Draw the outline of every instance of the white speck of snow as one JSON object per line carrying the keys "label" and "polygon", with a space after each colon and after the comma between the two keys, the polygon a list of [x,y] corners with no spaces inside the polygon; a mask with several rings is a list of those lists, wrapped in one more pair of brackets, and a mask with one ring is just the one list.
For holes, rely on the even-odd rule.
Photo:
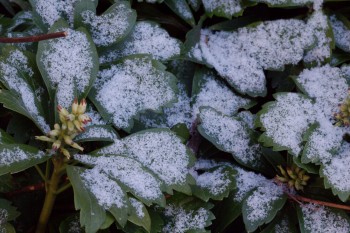
{"label": "white speck of snow", "polygon": [[239,0],[202,0],[204,7],[207,12],[215,12],[213,11],[223,12],[224,14],[232,16],[233,15],[243,10]]}
{"label": "white speck of snow", "polygon": [[152,55],[154,59],[160,60],[164,61],[169,59],[180,54],[180,42],[173,38],[169,36],[166,30],[162,29],[159,25],[153,23],[147,22],[138,22],[131,33],[125,41],[121,42],[121,44],[116,50],[112,50],[108,53],[100,58],[101,63],[111,62],[118,59],[128,55],[137,54],[147,54]]}
{"label": "white speck of snow", "polygon": [[193,106],[193,117],[195,118],[199,112],[199,108],[206,106],[211,107],[221,112],[226,115],[231,116],[235,114],[238,110],[240,108],[244,106],[250,104],[251,100],[241,97],[237,95],[232,91],[222,82],[218,80],[218,77],[216,77],[212,74],[206,74],[203,78],[203,83],[201,84],[200,91],[195,97],[194,95],[195,102]]}
{"label": "white speck of snow", "polygon": [[167,233],[174,233],[172,232],[180,233],[184,233],[190,230],[204,230],[205,226],[206,226],[206,222],[209,218],[208,211],[203,208],[201,208],[195,211],[193,210],[187,211],[184,209],[180,207],[176,207],[171,205],[168,205],[165,210],[164,215],[173,219],[163,227],[162,232]]}
{"label": "white speck of snow", "polygon": [[313,233],[332,233],[336,232],[339,233],[346,233],[350,232],[350,225],[348,221],[343,217],[341,215],[334,212],[330,209],[326,207],[319,205],[310,204],[306,204],[301,206],[304,222],[304,226],[308,232]]}
{"label": "white speck of snow", "polygon": [[0,165],[3,166],[9,166],[14,163],[32,159],[40,158],[44,156],[44,152],[33,153],[27,152],[18,147],[14,147],[10,149],[8,148],[4,148],[0,149]]}
{"label": "white speck of snow", "polygon": [[126,205],[125,200],[125,195],[120,186],[116,182],[111,179],[107,177],[107,175],[94,168],[94,169],[87,170],[80,175],[84,184],[95,197],[100,205],[106,210],[110,209],[114,205],[120,208]]}
{"label": "white speck of snow", "polygon": [[119,4],[114,7],[112,12],[107,13],[100,16],[96,16],[95,12],[89,11],[84,11],[81,15],[83,19],[83,23],[87,24],[90,27],[93,40],[97,46],[107,46],[113,44],[118,38],[122,38],[128,31],[131,25],[128,20],[133,11],[128,7],[124,4]]}
{"label": "white speck of snow", "polygon": [[90,44],[85,34],[81,32],[68,29],[62,29],[68,32],[68,37],[58,39],[50,40],[46,45],[43,53],[40,59],[43,64],[44,68],[47,72],[52,86],[57,86],[57,92],[58,104],[68,109],[74,99],[74,87],[76,87],[78,93],[83,93],[88,86],[90,81],[91,71],[90,71],[93,65],[90,49]]}
{"label": "white speck of snow", "polygon": [[268,137],[272,138],[275,143],[282,145],[290,149],[294,155],[298,155],[301,150],[302,137],[304,133],[315,120],[314,111],[315,111],[311,100],[294,93],[287,93],[289,94],[278,95],[276,98],[277,101],[270,106],[268,112],[261,115],[260,119],[266,132],[265,133]]}
{"label": "white speck of snow", "polygon": [[42,131],[45,133],[49,132],[50,128],[43,117],[40,113],[38,108],[35,102],[37,99],[34,92],[30,86],[25,79],[21,76],[20,71],[27,73],[29,76],[29,78],[33,78],[33,73],[32,69],[28,65],[28,59],[20,50],[16,50],[11,52],[5,63],[0,61],[0,66],[2,74],[1,79],[5,81],[9,88],[13,90],[18,93],[26,110],[28,111],[30,115],[36,122]]}
{"label": "white speck of snow", "polygon": [[226,191],[231,182],[228,172],[229,171],[223,171],[225,167],[221,167],[213,171],[208,171],[196,177],[196,183],[199,187],[203,188],[208,189],[211,194],[217,195],[221,194]]}
{"label": "white speck of snow", "polygon": [[322,172],[334,189],[344,192],[349,192],[350,188],[350,155],[349,150],[350,152],[350,146],[348,143],[344,143],[341,148],[337,155],[332,158],[330,162],[324,164],[324,169],[323,167]]}
{"label": "white speck of snow", "polygon": [[201,110],[200,115],[201,122],[201,126],[205,133],[210,137],[214,138],[220,146],[222,150],[231,153],[245,163],[250,163],[255,164],[259,163],[261,155],[259,151],[259,145],[255,144],[251,145],[250,136],[245,126],[245,124],[231,117],[223,115],[216,111],[211,108],[206,108]]}
{"label": "white speck of snow", "polygon": [[246,200],[247,206],[247,213],[248,211],[247,219],[252,222],[260,221],[266,218],[267,215],[269,211],[271,211],[272,207],[272,203],[277,200],[283,195],[283,191],[281,187],[271,182],[269,183],[268,183],[263,186],[258,187]]}
{"label": "white speck of snow", "polygon": [[74,14],[74,4],[78,1],[76,0],[36,0],[35,3],[35,10],[42,18],[44,22],[50,26],[52,26],[57,20],[61,18],[61,15],[64,15],[68,17],[68,20],[71,25],[73,24]]}
{"label": "white speck of snow", "polygon": [[144,210],[143,212],[144,205],[139,201],[133,198],[129,198],[130,202],[130,203],[135,210],[137,215],[139,218],[143,218],[145,215]]}
{"label": "white speck of snow", "polygon": [[343,50],[347,52],[350,52],[350,31],[342,21],[337,19],[338,18],[334,15],[333,15],[329,18],[332,27],[336,46]]}
{"label": "white speck of snow", "polygon": [[255,188],[261,186],[262,186],[270,182],[266,178],[259,174],[257,174],[253,172],[246,171],[241,168],[237,167],[235,167],[238,173],[237,172],[236,178],[236,182],[237,190],[236,188],[235,193],[234,200],[237,202],[242,202],[245,197],[247,194],[249,192]]}
{"label": "white speck of snow", "polygon": [[170,84],[173,80],[173,76],[170,76],[169,74],[154,68],[151,60],[147,58],[132,58],[124,60],[122,64],[113,65],[108,69],[100,71],[99,78],[95,83],[95,85],[97,92],[96,98],[109,114],[113,115],[113,123],[120,128],[125,128],[129,127],[131,119],[140,112],[148,109],[157,110],[161,107],[172,101],[176,98],[176,94],[172,89]]}

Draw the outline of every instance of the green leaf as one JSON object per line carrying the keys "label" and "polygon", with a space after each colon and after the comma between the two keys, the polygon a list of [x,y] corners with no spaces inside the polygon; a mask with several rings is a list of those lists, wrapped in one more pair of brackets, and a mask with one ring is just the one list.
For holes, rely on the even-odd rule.
{"label": "green leaf", "polygon": [[200,112],[199,116],[201,124],[198,126],[198,130],[201,135],[208,140],[214,144],[217,148],[221,150],[232,154],[236,161],[245,166],[252,168],[262,169],[265,165],[261,162],[262,154],[260,150],[260,146],[253,141],[250,132],[250,130],[246,124],[246,123],[236,118],[227,116],[216,110],[208,107],[203,107],[205,108],[200,108]]}
{"label": "green leaf", "polygon": [[192,13],[190,8],[186,1],[187,0],[166,0],[164,1],[167,6],[181,18],[185,21],[192,26],[196,25],[195,24],[195,20]]}
{"label": "green leaf", "polygon": [[12,138],[14,137],[12,137],[4,131],[5,130],[0,129],[0,144],[10,144],[15,143],[14,139]]}
{"label": "green leaf", "polygon": [[295,226],[291,220],[291,217],[287,214],[281,215],[280,213],[280,216],[276,216],[272,222],[265,228],[264,229],[261,233],[277,233],[281,232],[296,233],[298,232]]}
{"label": "green leaf", "polygon": [[312,0],[303,1],[291,0],[273,1],[269,0],[250,0],[248,1],[259,3],[265,3],[270,7],[276,7],[287,8],[299,6],[309,6],[313,4],[315,2]]}
{"label": "green leaf", "polygon": [[141,202],[134,198],[129,198],[130,202],[130,216],[129,214],[128,220],[136,225],[143,227],[147,232],[150,232],[151,230],[151,218],[145,206]]}
{"label": "green leaf", "polygon": [[99,141],[114,142],[114,138],[115,139],[119,137],[118,135],[112,127],[108,125],[92,125],[86,127],[84,132],[81,133],[77,136],[74,139],[75,142],[80,142]]}
{"label": "green leaf", "polygon": [[80,17],[81,23],[78,23],[79,27],[81,25],[86,27],[90,32],[93,40],[97,46],[109,46],[120,41],[128,35],[132,29],[136,21],[136,12],[130,8],[130,2],[124,1],[118,1],[110,7],[101,15],[97,16],[94,10],[90,10],[90,9],[80,12]]}
{"label": "green leaf", "polygon": [[234,17],[242,15],[244,8],[244,7],[241,0],[233,1],[228,0],[220,1],[202,0],[206,14],[210,17],[214,16],[213,15],[230,19],[231,19],[233,15]]}
{"label": "green leaf", "polygon": [[15,180],[11,174],[0,175],[0,193],[4,193],[13,191],[15,189],[16,185],[16,184]]}
{"label": "green leaf", "polygon": [[73,228],[75,233],[83,233],[85,232],[83,228],[80,226],[79,219],[79,215],[75,214],[73,214],[68,217],[60,223],[59,230],[60,233],[65,233],[70,232]]}
{"label": "green leaf", "polygon": [[285,203],[287,199],[286,195],[283,194],[282,188],[271,182],[269,185],[261,186],[255,190],[243,201],[242,210],[243,219],[247,231],[252,232],[256,230],[260,226],[273,220],[279,210],[281,210]]}
{"label": "green leaf", "polygon": [[193,10],[197,12],[202,4],[202,1],[200,0],[187,0],[188,4],[190,5]]}
{"label": "green leaf", "polygon": [[90,94],[90,98],[101,114],[107,121],[112,121],[116,127],[130,130],[133,125],[133,118],[142,112],[148,109],[159,111],[162,107],[166,107],[176,99],[176,78],[172,74],[165,71],[165,67],[159,62],[155,60],[151,60],[148,56],[142,56],[140,55],[127,57],[116,64],[100,71],[98,79],[95,83],[93,88]]}
{"label": "green leaf", "polygon": [[51,28],[49,32],[66,31],[69,35],[64,38],[43,41],[39,42],[38,48],[37,59],[38,66],[49,92],[52,101],[55,93],[55,91],[58,104],[67,109],[70,107],[75,97],[82,98],[86,97],[97,75],[99,65],[97,52],[94,44],[86,29],[82,28],[75,30],[69,29],[67,23],[62,20],[58,20]]}
{"label": "green leaf", "polygon": [[1,216],[0,225],[4,223],[3,221],[7,222],[8,221],[12,221],[16,219],[20,214],[17,210],[17,208],[12,206],[10,201],[4,199],[0,199],[0,210]]}
{"label": "green leaf", "polygon": [[2,144],[0,147],[0,176],[9,173],[14,173],[19,172],[35,165],[41,163],[45,161],[49,158],[44,152],[38,150],[37,148],[26,145],[18,144],[7,144],[9,145]]}
{"label": "green leaf", "polygon": [[305,204],[297,207],[297,211],[299,222],[300,229],[301,233],[325,232],[329,231],[330,232],[350,232],[350,220],[347,214],[340,210],[330,208],[319,205],[311,204]]}

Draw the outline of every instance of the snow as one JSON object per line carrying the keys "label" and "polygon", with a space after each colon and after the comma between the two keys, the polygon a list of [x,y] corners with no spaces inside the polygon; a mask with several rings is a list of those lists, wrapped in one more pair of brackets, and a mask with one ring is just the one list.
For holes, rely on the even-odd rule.
{"label": "snow", "polygon": [[143,218],[145,215],[144,210],[143,212],[144,205],[139,201],[133,198],[129,198],[130,203],[135,210],[136,214],[139,218]]}
{"label": "snow", "polygon": [[173,219],[165,225],[162,230],[162,232],[167,233],[174,233],[172,232],[180,233],[184,233],[190,230],[204,230],[206,223],[209,219],[208,211],[207,210],[203,208],[199,208],[199,209],[195,211],[193,210],[187,211],[181,207],[176,207],[172,205],[168,205],[165,210],[164,215]]}
{"label": "snow", "polygon": [[135,54],[147,54],[152,55],[153,58],[159,60],[164,61],[174,57],[180,54],[180,42],[177,40],[169,36],[168,32],[155,23],[145,22],[137,22],[133,30],[129,36],[115,49],[111,49],[108,53],[103,55],[100,59],[100,63],[106,63],[114,61],[119,59],[125,56]]}
{"label": "snow", "polygon": [[117,138],[117,135],[115,134],[109,129],[103,127],[95,126],[97,125],[93,126],[87,127],[85,131],[75,137],[75,140],[80,140],[94,138],[105,138],[112,139]]}
{"label": "snow", "polygon": [[119,128],[128,128],[133,117],[134,117],[140,112],[149,109],[154,110],[158,110],[162,107],[175,99],[176,95],[170,85],[175,81],[175,77],[161,70],[154,68],[153,61],[145,57],[126,58],[121,64],[113,65],[107,69],[100,71],[98,79],[94,85],[96,89],[96,99],[112,117],[113,123]]}
{"label": "snow", "polygon": [[13,147],[9,148],[3,147],[1,148],[0,149],[0,164],[3,168],[5,166],[10,166],[14,163],[22,162],[22,161],[35,159],[40,158],[44,156],[44,152],[39,151],[39,152],[36,153],[28,152],[24,150],[19,147]]}
{"label": "snow", "polygon": [[122,38],[128,33],[132,26],[128,19],[133,15],[133,10],[126,4],[121,3],[112,6],[113,8],[100,16],[96,16],[95,12],[89,11],[85,11],[81,13],[82,18],[84,23],[88,26],[92,35],[93,40],[97,46],[108,46],[114,43],[118,40]]}
{"label": "snow", "polygon": [[199,175],[195,177],[197,185],[202,188],[208,189],[211,194],[215,195],[219,195],[225,192],[230,184],[231,184],[231,182],[228,171],[223,171],[225,167],[221,167],[219,168],[218,168],[213,171],[208,171]]}
{"label": "snow", "polygon": [[328,18],[330,19],[330,24],[331,24],[335,40],[335,43],[337,47],[347,52],[350,52],[350,30],[342,21],[338,19],[336,15],[332,15]]}
{"label": "snow", "polygon": [[58,104],[65,108],[69,108],[75,97],[74,91],[75,86],[79,94],[80,93],[84,92],[89,85],[91,78],[91,70],[93,66],[93,62],[90,49],[90,44],[87,37],[84,33],[66,28],[60,30],[67,31],[68,36],[64,38],[56,39],[45,42],[43,52],[40,59],[51,83],[51,87],[57,87],[57,94]]}
{"label": "snow", "polygon": [[202,0],[203,4],[206,11],[207,12],[211,13],[216,11],[224,13],[226,15],[232,16],[233,15],[243,10],[243,8],[240,3],[240,0]]}
{"label": "snow", "polygon": [[8,218],[8,211],[5,209],[0,209],[0,226],[6,223]]}
{"label": "snow", "polygon": [[307,231],[311,233],[335,233],[333,232],[342,233],[348,233],[350,230],[350,226],[348,220],[339,214],[333,211],[330,208],[319,205],[310,204],[306,204],[301,206],[303,217],[304,222],[304,226]]}

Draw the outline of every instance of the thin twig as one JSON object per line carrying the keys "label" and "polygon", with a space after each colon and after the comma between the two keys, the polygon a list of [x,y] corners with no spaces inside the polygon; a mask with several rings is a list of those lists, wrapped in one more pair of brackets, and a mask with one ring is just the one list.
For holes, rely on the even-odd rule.
{"label": "thin twig", "polygon": [[0,38],[0,43],[20,43],[33,42],[37,42],[45,40],[58,38],[63,37],[65,37],[69,34],[66,32],[54,32],[56,33],[51,33],[40,35],[24,37],[12,38]]}
{"label": "thin twig", "polygon": [[6,196],[11,197],[24,193],[31,192],[43,189],[45,186],[44,182],[41,183],[33,185],[26,186],[18,190],[13,191],[11,192],[5,193]]}
{"label": "thin twig", "polygon": [[38,165],[34,165],[35,168],[41,177],[46,183],[47,181],[47,180],[45,176],[42,171]]}
{"label": "thin twig", "polygon": [[328,202],[321,201],[312,199],[297,195],[290,195],[294,197],[290,199],[294,199],[299,201],[311,203],[320,205],[335,208],[350,211],[350,206],[346,205],[339,204]]}

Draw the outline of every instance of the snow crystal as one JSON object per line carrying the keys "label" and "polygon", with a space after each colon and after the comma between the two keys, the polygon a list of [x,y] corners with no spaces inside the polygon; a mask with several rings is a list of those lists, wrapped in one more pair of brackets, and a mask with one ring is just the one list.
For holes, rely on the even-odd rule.
{"label": "snow crystal", "polygon": [[20,162],[25,160],[29,160],[43,157],[44,156],[44,152],[32,153],[22,150],[20,147],[4,148],[4,147],[0,149],[0,165],[3,166],[9,166],[13,163]]}
{"label": "snow crystal", "polygon": [[34,4],[35,4],[35,10],[42,18],[44,23],[49,24],[47,25],[52,26],[57,20],[61,18],[61,15],[64,15],[68,17],[68,20],[71,25],[73,24],[74,16],[74,4],[78,1],[76,0],[36,0]]}
{"label": "snow crystal", "polygon": [[45,42],[43,52],[40,60],[43,64],[45,71],[47,72],[52,86],[57,86],[57,92],[58,104],[66,108],[69,108],[73,101],[74,97],[74,87],[76,86],[78,92],[80,93],[84,92],[89,85],[91,73],[91,68],[93,67],[93,63],[91,55],[89,41],[84,33],[66,28],[61,30],[67,31],[68,36],[64,38],[56,39]]}
{"label": "snow crystal", "polygon": [[264,177],[262,175],[251,172],[246,171],[241,168],[235,166],[235,170],[238,172],[236,176],[236,182],[237,190],[236,188],[235,193],[234,200],[237,202],[242,202],[248,192],[249,192],[255,188],[267,184],[269,181]]}
{"label": "snow crystal", "polygon": [[28,65],[28,60],[26,56],[19,50],[15,50],[10,53],[5,63],[0,61],[0,67],[2,75],[1,79],[7,84],[8,88],[18,93],[20,97],[25,108],[38,125],[43,132],[45,133],[49,132],[50,128],[43,117],[40,113],[36,103],[37,99],[34,92],[30,86],[21,74],[22,71],[29,75],[29,78],[33,78],[34,73]]}
{"label": "snow crystal", "polygon": [[170,222],[169,222],[163,227],[162,232],[167,233],[174,233],[172,232],[180,233],[184,233],[190,230],[202,230],[206,227],[206,223],[209,219],[208,211],[203,208],[199,208],[199,209],[195,211],[193,210],[187,211],[184,209],[180,207],[176,207],[171,205],[168,205],[165,210],[164,215],[172,218]]}
{"label": "snow crystal", "polygon": [[97,46],[107,46],[113,44],[117,40],[122,38],[130,29],[131,24],[129,22],[129,18],[133,12],[126,4],[120,4],[114,5],[113,10],[103,14],[100,16],[96,16],[95,12],[89,11],[84,11],[81,15],[83,19],[83,23],[87,24],[89,26],[92,36],[93,40]]}
{"label": "snow crystal", "polygon": [[136,114],[147,109],[157,110],[162,106],[172,101],[176,96],[170,85],[173,80],[173,76],[170,76],[169,74],[154,68],[151,60],[147,58],[132,58],[124,60],[122,64],[113,65],[108,69],[100,71],[99,78],[95,83],[95,87],[97,92],[96,98],[109,114],[113,115],[113,123],[120,128],[126,128],[130,126],[129,123]]}
{"label": "snow crystal", "polygon": [[211,107],[221,112],[226,115],[231,116],[237,112],[240,107],[247,105],[251,102],[251,100],[241,97],[237,95],[232,91],[222,82],[218,80],[218,77],[215,77],[212,73],[204,74],[200,88],[200,92],[195,96],[194,95],[195,102],[193,106],[193,117],[195,118],[199,112],[199,108],[205,106]]}
{"label": "snow crystal", "polygon": [[350,232],[350,227],[349,223],[346,218],[345,218],[338,213],[334,212],[330,208],[319,205],[310,204],[306,204],[301,206],[302,212],[303,214],[304,226],[307,231],[311,233],[335,233],[333,232],[342,233],[346,233]]}
{"label": "snow crystal", "polygon": [[347,52],[350,52],[350,31],[348,27],[340,20],[339,21],[335,15],[331,15],[333,16],[330,16],[330,21],[333,31],[336,46],[343,50]]}
{"label": "snow crystal", "polygon": [[251,163],[255,164],[259,162],[259,157],[262,155],[259,152],[259,145],[255,144],[251,145],[250,136],[246,128],[245,129],[245,124],[231,117],[225,116],[216,111],[212,109],[202,109],[200,113],[201,126],[204,131],[209,137],[214,138],[217,142],[216,144],[220,146],[224,151],[231,153],[245,163]]}
{"label": "snow crystal", "polygon": [[122,190],[120,186],[114,181],[106,176],[106,174],[102,173],[97,169],[90,169],[81,174],[82,179],[84,184],[95,197],[100,205],[106,210],[110,209],[114,205],[120,208],[126,205],[125,200],[125,195]]}
{"label": "snow crystal", "polygon": [[209,190],[211,194],[218,195],[226,191],[227,187],[230,185],[231,181],[229,176],[228,171],[223,171],[225,167],[221,167],[213,171],[208,171],[196,177],[196,184],[200,187],[205,188]]}
{"label": "snow crystal", "polygon": [[144,205],[139,201],[133,198],[129,198],[130,202],[130,203],[133,207],[135,209],[136,213],[139,218],[143,218],[145,215],[144,210],[143,212]]}
{"label": "snow crystal", "polygon": [[272,210],[272,203],[277,200],[280,199],[283,194],[283,191],[281,187],[271,182],[263,186],[261,186],[256,189],[246,200],[247,206],[247,213],[248,211],[247,219],[251,222],[255,222],[260,221],[266,218],[267,214]]}
{"label": "snow crystal", "polygon": [[129,36],[114,50],[112,50],[105,55],[100,58],[100,62],[103,63],[111,62],[118,59],[128,55],[135,54],[147,54],[152,55],[154,59],[161,60],[167,60],[171,58],[180,54],[180,43],[175,39],[170,37],[166,30],[162,29],[159,25],[153,23],[147,22],[138,22]]}
{"label": "snow crystal", "polygon": [[332,158],[330,162],[324,164],[324,166],[322,170],[322,172],[334,189],[344,192],[349,192],[350,188],[350,155],[349,150],[350,152],[350,146],[348,143],[344,143],[337,155]]}
{"label": "snow crystal", "polygon": [[243,10],[239,0],[202,0],[203,4],[206,11],[207,12],[221,12],[227,15],[231,16]]}
{"label": "snow crystal", "polygon": [[296,155],[300,154],[301,148],[302,138],[305,131],[309,128],[310,124],[314,123],[314,108],[311,100],[305,98],[300,95],[293,93],[287,93],[289,94],[277,95],[275,99],[278,100],[268,107],[268,112],[261,115],[260,119],[266,132],[265,133],[268,137],[272,138],[275,143],[282,145],[290,149],[293,154]]}
{"label": "snow crystal", "polygon": [[331,57],[331,49],[330,44],[332,39],[327,36],[327,30],[329,30],[328,20],[326,15],[321,11],[315,11],[311,16],[307,23],[307,27],[305,29],[305,36],[315,37],[316,43],[312,49],[308,51],[304,57],[304,61],[308,63],[315,62],[319,65],[327,58]]}

